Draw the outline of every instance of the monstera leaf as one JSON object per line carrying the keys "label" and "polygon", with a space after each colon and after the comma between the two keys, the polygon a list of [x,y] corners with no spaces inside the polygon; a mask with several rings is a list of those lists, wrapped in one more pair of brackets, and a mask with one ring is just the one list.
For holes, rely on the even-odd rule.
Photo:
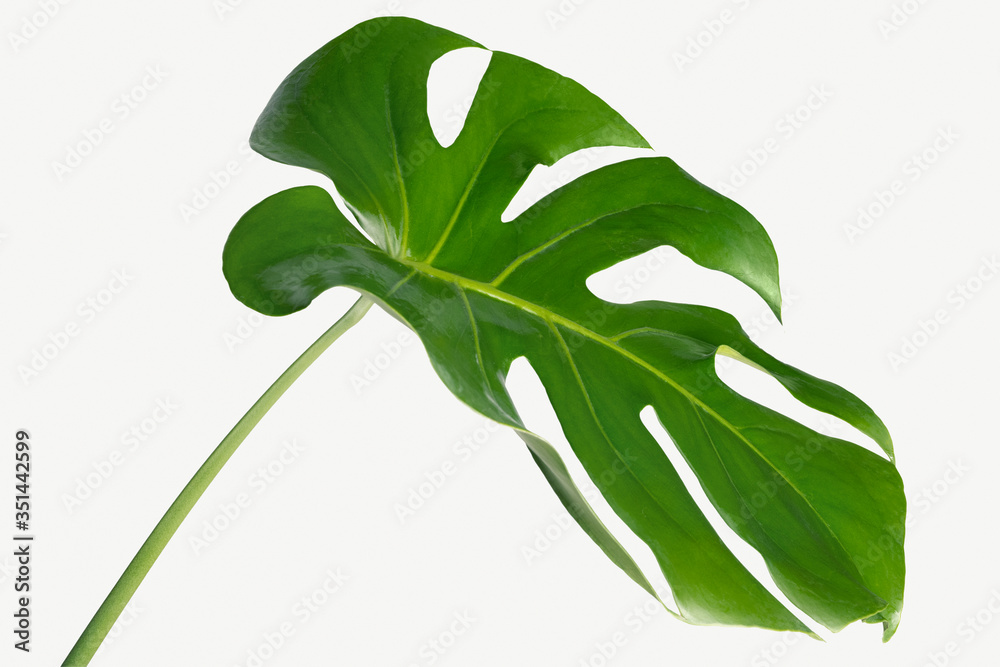
{"label": "monstera leaf", "polygon": [[[693,623],[744,625],[812,632],[735,558],[692,498],[669,459],[639,417],[650,405],[724,522],[761,554],[778,588],[805,614],[833,632],[856,620],[884,623],[884,640],[896,630],[902,602],[904,498],[888,432],[873,411],[851,393],[775,360],[751,341],[731,315],[708,307],[652,301],[621,305],[604,302],[586,288],[587,276],[658,246],[671,245],[703,267],[727,273],[754,289],[777,315],[780,311],[777,260],[767,233],[746,210],[699,183],[667,158],[639,158],[607,166],[578,178],[507,224],[500,217],[535,165],[549,165],[578,149],[606,145],[648,147],[642,136],[611,108],[576,82],[516,56],[495,51],[460,136],[446,149],[437,142],[427,117],[427,79],[432,63],[450,50],[480,45],[454,33],[407,18],[382,18],[360,24],[317,51],[286,77],[259,118],[250,141],[254,149],[271,159],[328,175],[364,233],[345,217],[325,189],[309,186],[279,192],[253,208],[237,223],[224,249],[224,272],[237,299],[263,313],[282,316],[305,308],[320,292],[335,286],[353,287],[417,332],[438,375],[455,396],[479,412],[518,431],[563,504],[612,560],[654,596],[653,586],[588,505],[552,446],[525,428],[504,383],[512,361],[524,356],[541,379],[574,453],[611,507],[652,550],[671,588],[680,618]],[[886,456],[820,433],[737,394],[715,375],[717,354],[726,354],[775,377],[798,401],[847,421],[879,444]]]}

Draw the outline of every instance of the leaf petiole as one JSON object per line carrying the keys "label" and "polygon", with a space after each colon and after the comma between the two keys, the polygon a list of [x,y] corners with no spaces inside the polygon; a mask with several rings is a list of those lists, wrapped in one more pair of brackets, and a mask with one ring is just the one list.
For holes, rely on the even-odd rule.
{"label": "leaf petiole", "polygon": [[361,296],[347,312],[294,361],[263,394],[229,432],[195,474],[168,509],[125,570],[63,662],[63,667],[75,667],[87,665],[164,548],[212,481],[239,446],[268,411],[303,372],[336,340],[359,321],[374,303],[368,296]]}

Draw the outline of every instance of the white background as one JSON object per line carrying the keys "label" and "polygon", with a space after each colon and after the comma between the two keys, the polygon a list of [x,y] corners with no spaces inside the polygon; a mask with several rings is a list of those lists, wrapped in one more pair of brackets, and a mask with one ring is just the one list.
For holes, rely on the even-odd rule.
{"label": "white background", "polygon": [[[986,665],[1000,648],[1000,572],[996,571],[997,333],[1000,282],[991,266],[1000,247],[995,206],[1000,107],[997,3],[889,0],[812,3],[772,0],[655,3],[624,0],[481,3],[434,0],[334,3],[315,0],[179,0],[161,3],[6,0],[0,21],[3,103],[0,250],[2,333],[0,372],[0,507],[11,507],[14,432],[28,428],[33,441],[33,652],[27,657],[11,648],[11,549],[0,549],[0,664],[51,665],[61,660],[158,518],[218,441],[277,375],[354,300],[352,291],[334,289],[301,314],[261,323],[229,294],[219,266],[227,232],[248,207],[286,186],[323,182],[317,175],[246,154],[243,143],[274,87],[301,59],[359,21],[387,11],[413,16],[539,62],[581,82],[618,109],[662,153],[714,188],[737,178],[732,196],[762,220],[777,248],[786,295],[784,327],[763,319],[765,305],[734,281],[699,270],[669,252],[664,267],[644,256],[594,279],[594,290],[617,299],[689,299],[728,309],[775,355],[849,388],[872,405],[892,431],[910,506],[906,603],[897,637],[882,646],[878,628],[857,624],[821,643],[753,629],[698,628],[660,614],[637,616],[647,599],[576,527],[561,527],[562,509],[518,439],[488,426],[443,389],[417,342],[392,347],[404,327],[376,310],[321,358],[262,421],[196,507],[135,595],[135,602],[94,665],[244,665],[286,621],[294,631],[265,665],[774,665]],[[528,424],[569,452],[531,371],[518,365],[511,382]],[[532,179],[531,197],[622,154],[606,150],[570,160]],[[431,122],[457,130],[455,115],[469,92],[457,77],[432,91]],[[401,521],[396,506],[449,461],[456,469],[413,516]],[[242,492],[252,501],[226,529],[198,551],[191,543]],[[349,579],[306,619],[294,605],[318,591],[337,568]],[[597,506],[658,584],[663,582],[646,550],[600,502]],[[96,143],[69,173],[55,167],[82,143]],[[848,438],[848,430],[801,409],[791,414]],[[792,405],[766,382],[746,388],[782,407]],[[861,207],[878,213],[860,234],[849,234]],[[285,464],[273,463],[291,440],[302,450]],[[238,169],[220,189],[211,184],[231,161]],[[264,485],[251,476],[270,465],[281,473]],[[369,385],[358,384],[368,363],[383,366]],[[131,428],[148,431],[134,448],[122,439]],[[157,423],[157,400],[178,406]],[[470,456],[460,443],[465,437],[485,443]],[[442,654],[428,647],[435,638],[451,646]],[[15,532],[4,513],[0,540]],[[456,614],[472,617],[471,627],[452,624]]]}

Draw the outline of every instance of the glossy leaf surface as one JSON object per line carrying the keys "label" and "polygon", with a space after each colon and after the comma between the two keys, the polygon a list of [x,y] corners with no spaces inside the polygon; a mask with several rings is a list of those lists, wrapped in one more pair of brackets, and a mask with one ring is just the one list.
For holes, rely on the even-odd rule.
{"label": "glossy leaf surface", "polygon": [[[495,51],[461,133],[447,149],[437,144],[427,116],[427,78],[432,63],[450,50],[479,45],[451,32],[410,19],[391,18],[362,23],[323,47],[295,69],[278,88],[254,128],[250,144],[265,157],[327,174],[366,234],[341,214],[327,190],[309,185],[280,192],[252,208],[235,226],[224,251],[224,272],[236,297],[259,312],[279,316],[300,310],[330,286],[348,286],[366,294],[417,332],[440,379],[457,397],[479,412],[518,431],[563,504],[611,559],[647,591],[656,594],[639,568],[589,507],[553,447],[525,428],[504,383],[512,361],[524,356],[537,372],[578,460],[614,510],[655,554],[682,618],[692,623],[745,625],[809,632],[733,555],[697,505],[667,456],[639,418],[650,405],[725,524],[760,553],[775,583],[791,602],[820,624],[835,631],[858,619],[883,623],[885,640],[895,631],[902,603],[904,498],[888,432],[870,408],[846,390],[781,363],[754,344],[731,315],[709,307],[650,301],[626,305],[604,302],[585,287],[589,275],[661,245],[671,245],[703,267],[733,275],[760,295],[776,314],[780,313],[777,258],[765,230],[746,210],[694,180],[668,158],[644,157],[604,167],[578,178],[506,224],[500,217],[535,165],[552,163],[578,149],[607,145],[646,147],[644,139],[610,107],[577,83],[519,57]],[[715,357],[722,352],[772,375],[804,404],[844,419],[879,444],[886,457],[849,442],[820,434],[733,391],[715,375]]]}

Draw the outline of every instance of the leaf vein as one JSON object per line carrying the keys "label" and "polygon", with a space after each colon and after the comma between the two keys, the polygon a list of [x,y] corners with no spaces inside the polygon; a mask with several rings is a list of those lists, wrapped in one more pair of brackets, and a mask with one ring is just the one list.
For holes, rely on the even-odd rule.
{"label": "leaf vein", "polygon": [[503,269],[489,284],[498,286],[525,261],[559,243],[567,237],[583,230],[600,221],[613,216],[649,207],[674,208],[699,211],[709,213],[709,211],[698,207],[686,206],[674,204],[664,204],[652,202],[632,206],[609,212],[586,221],[559,234],[533,249],[522,253]]}

